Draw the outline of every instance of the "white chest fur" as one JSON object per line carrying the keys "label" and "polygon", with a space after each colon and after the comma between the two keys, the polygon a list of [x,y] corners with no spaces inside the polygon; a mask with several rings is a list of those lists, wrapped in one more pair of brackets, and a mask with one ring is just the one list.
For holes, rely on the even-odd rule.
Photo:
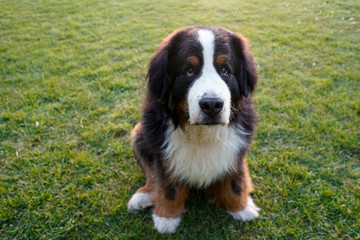
{"label": "white chest fur", "polygon": [[196,187],[205,187],[221,177],[225,173],[234,168],[235,161],[237,152],[246,146],[243,137],[246,133],[240,129],[223,125],[210,126],[196,125],[188,125],[185,130],[177,127],[176,131],[171,123],[166,135],[166,147],[164,151],[168,166],[168,170],[177,178],[181,181]]}

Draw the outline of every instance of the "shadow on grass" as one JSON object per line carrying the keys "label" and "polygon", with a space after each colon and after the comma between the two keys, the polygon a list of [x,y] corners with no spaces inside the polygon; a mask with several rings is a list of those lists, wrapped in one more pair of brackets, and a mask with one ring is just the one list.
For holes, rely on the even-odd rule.
{"label": "shadow on grass", "polygon": [[[126,226],[118,225],[119,230],[126,230],[122,233],[128,238],[157,239],[162,239],[165,235],[167,239],[192,238],[196,237],[200,239],[204,238],[208,239],[209,235],[218,238],[225,239],[230,232],[234,235],[243,236],[254,223],[252,222],[240,222],[232,218],[224,209],[209,202],[204,190],[193,190],[190,191],[190,198],[186,205],[186,211],[183,216],[180,225],[174,234],[159,234],[154,227],[151,215],[153,210],[150,208],[140,212],[135,213],[127,212],[124,216],[126,222]],[[116,220],[117,216],[113,216]],[[124,211],[128,211],[125,208]]]}

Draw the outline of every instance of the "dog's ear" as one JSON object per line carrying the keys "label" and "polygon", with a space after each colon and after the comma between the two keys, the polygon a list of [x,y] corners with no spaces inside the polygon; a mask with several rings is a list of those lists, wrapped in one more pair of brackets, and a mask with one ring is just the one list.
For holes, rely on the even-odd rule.
{"label": "dog's ear", "polygon": [[148,71],[147,75],[148,83],[148,93],[151,99],[156,100],[156,104],[159,104],[164,107],[169,98],[170,91],[171,87],[171,77],[168,72],[168,64],[169,64],[172,47],[172,42],[173,38],[176,33],[173,33],[163,40],[160,44],[154,56],[150,62]]}
{"label": "dog's ear", "polygon": [[241,34],[235,33],[231,35],[233,50],[235,52],[236,62],[238,69],[235,73],[240,89],[240,93],[246,98],[254,91],[257,81],[257,76],[256,69],[252,55],[249,53],[247,40]]}
{"label": "dog's ear", "polygon": [[148,93],[152,99],[156,99],[157,103],[163,103],[166,99],[167,92],[169,80],[169,77],[167,72],[168,60],[168,50],[166,46],[160,46],[160,47],[152,59],[150,63],[147,75],[148,81]]}

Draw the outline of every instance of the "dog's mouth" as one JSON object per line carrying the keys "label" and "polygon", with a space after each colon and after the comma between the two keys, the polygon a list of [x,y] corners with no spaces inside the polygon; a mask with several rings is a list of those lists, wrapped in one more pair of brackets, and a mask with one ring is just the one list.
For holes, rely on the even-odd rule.
{"label": "dog's mouth", "polygon": [[202,116],[198,119],[192,123],[190,124],[195,125],[205,125],[209,126],[216,125],[226,125],[230,122],[224,120],[221,116],[210,117],[202,114]]}
{"label": "dog's mouth", "polygon": [[196,122],[195,125],[209,125],[207,126],[216,125],[227,125],[221,121],[217,119],[205,119],[199,122]]}
{"label": "dog's mouth", "polygon": [[209,126],[214,125],[219,125],[222,123],[216,122],[204,122],[206,123],[201,123],[197,125],[205,125]]}

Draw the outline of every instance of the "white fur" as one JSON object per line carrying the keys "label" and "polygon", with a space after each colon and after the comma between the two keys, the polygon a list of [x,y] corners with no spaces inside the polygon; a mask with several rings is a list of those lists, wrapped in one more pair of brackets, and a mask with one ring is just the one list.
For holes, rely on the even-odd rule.
{"label": "white fur", "polygon": [[198,39],[201,44],[203,48],[203,55],[204,63],[201,75],[195,82],[191,87],[188,94],[189,114],[190,124],[201,124],[202,118],[205,116],[200,107],[199,102],[204,96],[211,97],[216,97],[221,99],[224,103],[223,109],[220,113],[221,124],[228,124],[230,116],[231,96],[230,90],[226,84],[221,78],[215,68],[213,64],[215,45],[214,41],[215,39],[214,33],[209,30],[198,30]]}
{"label": "white fur", "polygon": [[242,210],[237,212],[226,211],[231,215],[232,215],[234,219],[242,221],[249,221],[259,216],[258,210],[259,212],[260,210],[254,203],[251,197],[249,196],[248,202],[246,207]]}
{"label": "white fur", "polygon": [[174,233],[177,227],[179,226],[181,220],[180,216],[179,218],[172,218],[160,217],[155,214],[152,215],[152,216],[154,223],[154,227],[161,233]]}
{"label": "white fur", "polygon": [[131,198],[128,203],[128,210],[133,211],[141,210],[151,206],[153,205],[152,198],[152,197],[150,194],[146,193],[135,193]]}
{"label": "white fur", "polygon": [[233,169],[237,152],[246,146],[246,144],[242,137],[247,134],[243,130],[226,125],[216,125],[212,126],[196,125],[187,125],[184,130],[180,128],[175,129],[170,122],[166,135],[166,140],[164,153],[167,160],[168,171],[171,171],[173,176],[177,178],[181,181],[197,187],[205,187],[221,177],[224,174]]}

